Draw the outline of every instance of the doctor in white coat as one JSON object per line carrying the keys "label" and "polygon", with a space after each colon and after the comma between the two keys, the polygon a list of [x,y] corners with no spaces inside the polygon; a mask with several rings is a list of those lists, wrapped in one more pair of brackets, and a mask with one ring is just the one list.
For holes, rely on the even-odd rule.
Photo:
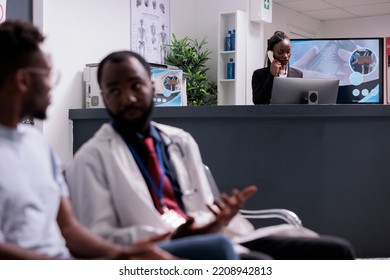
{"label": "doctor in white coat", "polygon": [[[66,177],[70,188],[71,198],[76,214],[80,221],[94,232],[106,239],[121,244],[131,244],[143,238],[171,231],[173,238],[202,234],[221,232],[233,239],[250,235],[255,231],[252,225],[237,213],[244,201],[256,192],[256,186],[249,186],[240,191],[235,189],[230,196],[223,194],[221,201],[215,201],[204,170],[198,146],[190,134],[178,128],[152,122],[151,117],[153,107],[154,85],[151,79],[149,65],[137,54],[127,50],[110,54],[100,62],[98,73],[98,81],[102,91],[103,100],[112,119],[111,123],[104,124],[90,140],[82,146],[76,154],[73,163],[66,169]],[[270,237],[258,239],[250,249],[265,253],[274,258],[294,259],[299,258],[338,259],[354,257],[348,243],[337,238],[323,238],[312,232],[304,238],[278,237],[274,240]],[[138,143],[147,137],[152,137],[158,155],[161,169],[165,171],[162,176],[166,176],[173,196],[166,199],[164,186],[149,182],[143,151]],[[168,209],[163,201],[172,202],[175,207]],[[306,249],[297,249],[301,246]]]}

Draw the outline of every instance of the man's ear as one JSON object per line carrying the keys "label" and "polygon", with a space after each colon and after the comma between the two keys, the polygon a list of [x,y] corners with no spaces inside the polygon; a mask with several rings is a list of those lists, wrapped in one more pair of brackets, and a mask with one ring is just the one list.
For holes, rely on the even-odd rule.
{"label": "man's ear", "polygon": [[104,96],[103,90],[100,90],[100,92],[101,98],[105,107],[108,108],[106,101],[105,94]]}
{"label": "man's ear", "polygon": [[24,69],[20,69],[18,70],[17,70],[14,77],[15,83],[17,90],[23,93],[24,93],[28,92],[30,85],[31,81],[31,77],[28,72]]}

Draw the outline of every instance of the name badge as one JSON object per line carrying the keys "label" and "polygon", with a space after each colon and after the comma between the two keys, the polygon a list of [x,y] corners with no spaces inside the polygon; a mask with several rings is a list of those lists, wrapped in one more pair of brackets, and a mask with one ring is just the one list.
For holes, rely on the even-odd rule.
{"label": "name badge", "polygon": [[175,211],[167,208],[164,208],[164,212],[161,216],[162,220],[172,228],[175,229],[186,222],[186,220]]}

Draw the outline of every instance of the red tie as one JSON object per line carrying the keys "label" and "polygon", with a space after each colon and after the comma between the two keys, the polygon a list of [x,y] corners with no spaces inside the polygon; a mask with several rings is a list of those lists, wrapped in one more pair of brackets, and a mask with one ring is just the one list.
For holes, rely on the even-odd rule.
{"label": "red tie", "polygon": [[[146,167],[156,187],[159,188],[162,174],[162,171],[160,166],[153,139],[152,137],[146,137],[140,142],[147,153]],[[168,177],[164,175],[163,197],[162,199],[164,203],[169,209],[173,210],[183,217],[187,219],[186,214],[181,210],[176,201],[171,183]],[[164,213],[163,208],[156,192],[152,186],[148,182],[148,187],[153,199],[154,204],[157,210],[162,214]]]}

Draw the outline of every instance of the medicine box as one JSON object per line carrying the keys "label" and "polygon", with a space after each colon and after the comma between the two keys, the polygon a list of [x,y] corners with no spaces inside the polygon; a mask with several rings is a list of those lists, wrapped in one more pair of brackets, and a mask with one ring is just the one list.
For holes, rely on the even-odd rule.
{"label": "medicine box", "polygon": [[155,84],[156,94],[154,100],[156,107],[161,106],[183,106],[183,70],[161,69],[152,69],[151,74]]}

